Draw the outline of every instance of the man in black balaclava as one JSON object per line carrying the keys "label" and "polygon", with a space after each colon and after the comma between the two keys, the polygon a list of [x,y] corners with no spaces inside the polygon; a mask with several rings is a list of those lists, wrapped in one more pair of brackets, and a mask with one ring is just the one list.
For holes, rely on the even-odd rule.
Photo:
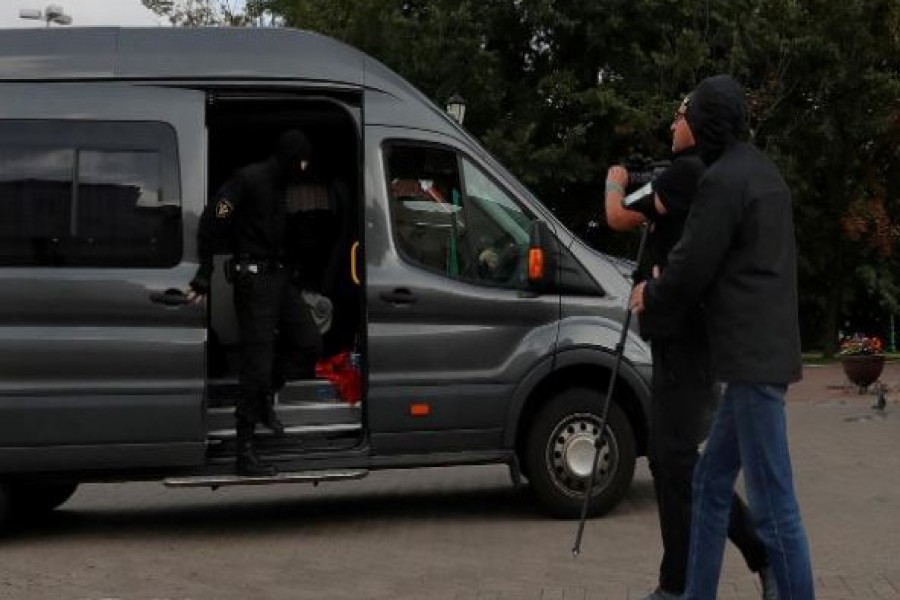
{"label": "man in black balaclava", "polygon": [[737,472],[743,470],[752,516],[765,545],[781,599],[813,600],[814,590],[809,549],[794,490],[787,438],[784,398],[788,385],[802,378],[797,304],[796,259],[791,194],[774,164],[760,151],[743,140],[746,133],[746,110],[742,89],[732,77],[723,75],[704,79],[692,94],[686,116],[707,169],[702,178],[681,239],[668,257],[668,265],[658,278],[636,285],[630,302],[633,310],[655,318],[679,318],[702,301],[711,350],[713,375],[726,386],[707,443],[694,471],[692,524],[685,600],[715,600]]}
{"label": "man in black balaclava", "polygon": [[[321,336],[294,276],[295,262],[303,258],[286,251],[288,242],[288,193],[291,183],[302,179],[311,166],[312,146],[300,130],[291,130],[280,136],[275,152],[267,160],[243,167],[221,188],[203,212],[198,232],[199,271],[191,283],[190,299],[200,302],[208,294],[214,253],[228,250],[233,257],[228,266],[234,288],[234,303],[241,339],[240,396],[235,409],[237,442],[236,471],[245,476],[266,476],[275,474],[274,467],[261,462],[255,452],[253,436],[256,424],[261,423],[279,437],[284,434],[284,427],[277,416],[273,402],[277,389],[288,379],[314,378],[315,363],[322,351]],[[279,352],[276,359],[276,330],[279,336]]]}
{"label": "man in black balaclava", "polygon": [[[657,588],[642,600],[678,600],[685,590],[690,536],[692,497],[691,482],[700,444],[708,435],[713,413],[719,401],[719,386],[711,376],[709,343],[701,307],[697,305],[685,312],[683,318],[640,319],[641,335],[650,340],[653,363],[652,395],[649,422],[648,456],[656,494],[663,549]],[[607,221],[612,229],[627,230],[646,224],[650,228],[645,252],[637,272],[639,281],[649,279],[654,269],[666,269],[669,254],[680,238],[705,167],[700,157],[692,130],[685,117],[692,99],[688,95],[677,109],[671,124],[673,161],[648,185],[628,196],[629,202],[623,202],[630,173],[622,166],[610,167],[607,176],[605,199]],[[738,495],[734,493],[727,535],[740,551],[750,570],[760,575],[763,600],[777,600],[774,577],[766,557],[765,548],[755,529],[746,506]]]}

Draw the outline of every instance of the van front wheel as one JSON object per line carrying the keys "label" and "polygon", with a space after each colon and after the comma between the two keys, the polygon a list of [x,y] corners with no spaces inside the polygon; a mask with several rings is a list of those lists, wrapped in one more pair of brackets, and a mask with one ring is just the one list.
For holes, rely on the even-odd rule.
{"label": "van front wheel", "polygon": [[[599,435],[599,414],[602,408],[603,397],[598,391],[587,388],[571,388],[558,394],[539,410],[529,432],[523,458],[527,468],[530,482],[537,497],[550,513],[559,518],[579,518],[594,457],[596,441]],[[636,459],[636,446],[634,433],[624,412],[613,402],[609,408],[602,446],[587,515],[593,517],[603,515],[616,506],[626,492],[633,478]]]}

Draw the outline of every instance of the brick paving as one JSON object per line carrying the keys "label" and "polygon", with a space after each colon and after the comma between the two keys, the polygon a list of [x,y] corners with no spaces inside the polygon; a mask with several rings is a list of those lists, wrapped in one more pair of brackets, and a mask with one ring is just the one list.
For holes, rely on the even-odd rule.
{"label": "brick paving", "polygon": [[[545,518],[526,489],[513,490],[505,468],[494,466],[373,473],[369,478],[355,482],[302,486],[166,491],[157,483],[87,485],[45,524],[0,541],[0,599],[153,600],[252,599],[634,600],[654,587],[660,548],[654,498],[646,461],[641,461],[632,487],[622,504],[608,516],[588,522],[580,557],[570,554],[577,524]],[[887,365],[882,380],[888,388],[885,411],[871,409],[875,396],[849,387],[838,365],[806,368],[804,381],[789,390],[787,411],[796,484],[810,542],[819,600],[900,600],[900,362]],[[735,550],[727,548],[719,599],[747,600],[759,598],[758,587]]]}
{"label": "brick paving", "polygon": [[[847,381],[839,365],[806,368],[803,381],[791,388],[787,397],[789,430],[796,485],[804,521],[810,541],[818,598],[825,600],[854,599],[900,599],[900,362],[887,363],[880,381],[888,403],[883,411],[874,409],[878,385],[862,393]],[[747,575],[739,555],[728,547],[719,598],[758,598],[758,587]],[[632,544],[654,542],[646,538],[632,540]],[[630,588],[621,598],[634,598]]]}
{"label": "brick paving", "polygon": [[[818,597],[822,600],[879,599],[900,599],[900,363],[888,363],[880,381],[885,386],[888,403],[884,411],[871,408],[876,398],[874,387],[863,394],[846,380],[839,365],[806,368],[803,382],[792,387],[788,395],[788,419],[797,490],[812,552]],[[550,566],[534,585],[508,589],[482,581],[480,591],[467,590],[453,597],[460,600],[469,598],[600,599],[631,600],[641,597],[655,585],[655,565],[660,556],[649,476],[643,463],[627,501],[609,517],[589,523],[581,558],[565,561],[563,543],[569,539],[555,540],[556,557],[545,556]],[[759,589],[735,549],[728,547],[718,598],[740,600],[759,598]],[[572,583],[561,583],[567,573]]]}

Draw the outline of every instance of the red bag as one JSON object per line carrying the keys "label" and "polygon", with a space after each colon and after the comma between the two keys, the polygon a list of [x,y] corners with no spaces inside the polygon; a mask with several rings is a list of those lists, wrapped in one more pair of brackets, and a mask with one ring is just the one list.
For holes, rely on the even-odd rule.
{"label": "red bag", "polygon": [[362,390],[362,375],[360,362],[357,353],[346,351],[334,355],[316,362],[315,373],[318,378],[326,379],[332,383],[336,389],[340,398],[352,405],[357,403],[361,400]]}

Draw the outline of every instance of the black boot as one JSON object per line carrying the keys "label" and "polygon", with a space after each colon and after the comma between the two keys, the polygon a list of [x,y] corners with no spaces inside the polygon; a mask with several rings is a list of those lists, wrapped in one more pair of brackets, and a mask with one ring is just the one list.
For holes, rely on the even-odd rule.
{"label": "black boot", "polygon": [[250,477],[258,477],[273,476],[278,473],[274,466],[261,462],[254,450],[253,439],[254,424],[239,421],[237,425],[237,447],[236,470],[238,475]]}
{"label": "black boot", "polygon": [[278,417],[273,404],[273,397],[269,396],[267,403],[261,422],[263,426],[272,431],[273,435],[277,437],[282,437],[285,433],[285,427]]}

